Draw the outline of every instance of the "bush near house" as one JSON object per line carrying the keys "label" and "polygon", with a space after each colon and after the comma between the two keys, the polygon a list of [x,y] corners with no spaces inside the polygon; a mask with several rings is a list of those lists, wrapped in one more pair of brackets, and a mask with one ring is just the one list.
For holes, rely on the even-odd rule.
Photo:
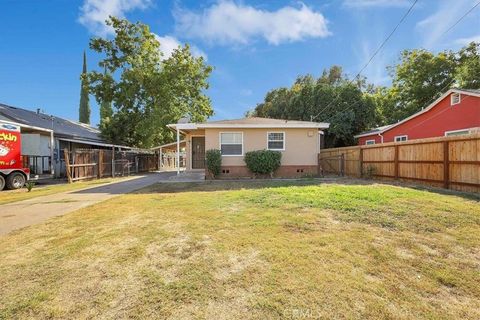
{"label": "bush near house", "polygon": [[211,149],[206,151],[206,164],[208,172],[212,175],[213,178],[217,177],[220,173],[221,167],[221,151],[217,149]]}
{"label": "bush near house", "polygon": [[263,174],[268,174],[272,177],[274,172],[280,167],[281,163],[281,154],[279,151],[265,150],[258,150],[256,151],[251,151],[246,153],[244,160],[249,170],[256,175]]}

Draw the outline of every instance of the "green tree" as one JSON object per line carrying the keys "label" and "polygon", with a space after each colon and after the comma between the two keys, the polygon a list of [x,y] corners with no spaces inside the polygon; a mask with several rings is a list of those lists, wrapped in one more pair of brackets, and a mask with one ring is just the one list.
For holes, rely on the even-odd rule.
{"label": "green tree", "polygon": [[90,48],[106,57],[98,63],[101,68],[105,68],[108,72],[89,72],[88,77],[90,91],[96,98],[99,105],[106,100],[114,104],[113,116],[101,126],[103,136],[112,142],[139,147],[149,147],[173,140],[173,134],[165,125],[177,122],[179,118],[188,115],[194,121],[203,121],[213,114],[210,99],[204,94],[208,86],[208,78],[213,68],[207,65],[202,57],[196,58],[192,56],[188,45],[176,49],[168,59],[162,59],[160,44],[150,31],[148,26],[141,23],[132,23],[127,20],[110,17],[106,22],[115,32],[114,39],[94,38],[90,40]]}
{"label": "green tree", "polygon": [[446,51],[435,54],[425,50],[414,49],[401,52],[400,63],[390,69],[393,77],[392,88],[394,88],[400,103],[396,106],[397,108],[390,120],[397,120],[405,118],[427,106],[433,99],[437,98],[453,85],[455,74],[456,64],[454,52]]}
{"label": "green tree", "polygon": [[274,89],[267,93],[265,98],[249,115],[284,119],[309,121],[313,120],[330,122],[330,128],[326,131],[325,142],[327,147],[338,147],[354,144],[353,135],[360,131],[367,129],[379,122],[376,110],[375,100],[370,92],[371,88],[366,83],[365,79],[358,79],[351,81],[343,74],[341,66],[332,66],[329,70],[325,70],[320,77],[316,79],[312,75],[300,76],[290,88],[282,88]]}
{"label": "green tree", "polygon": [[456,82],[460,88],[469,89],[480,89],[480,43],[471,42],[470,44],[463,48],[458,52],[457,59],[457,63],[458,65],[455,74]]}
{"label": "green tree", "polygon": [[79,122],[87,124],[90,124],[90,114],[91,112],[89,104],[88,79],[86,79],[87,71],[86,53],[84,50],[83,57],[83,68],[81,76],[81,90],[80,94],[79,115]]}
{"label": "green tree", "polygon": [[[102,98],[105,99],[101,101],[100,108],[100,128],[102,132],[109,129],[110,123],[110,122],[113,116],[113,109],[112,104],[110,100],[107,100],[107,97],[111,99],[111,95],[107,95]],[[104,73],[105,79],[110,79],[106,76],[108,76],[106,68],[105,69]]]}
{"label": "green tree", "polygon": [[466,89],[480,89],[480,43],[473,42],[456,52],[446,51],[435,54],[426,50],[406,50],[401,53],[399,64],[388,68],[392,77],[392,86],[388,88],[377,88],[374,96],[377,109],[383,124],[395,123],[417,112],[426,107],[433,101],[451,88],[456,87]]}

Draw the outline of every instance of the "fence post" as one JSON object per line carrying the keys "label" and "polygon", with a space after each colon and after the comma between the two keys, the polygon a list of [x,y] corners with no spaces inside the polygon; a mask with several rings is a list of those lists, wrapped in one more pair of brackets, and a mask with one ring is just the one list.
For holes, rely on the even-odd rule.
{"label": "fence post", "polygon": [[449,167],[450,163],[449,158],[449,141],[444,141],[443,145],[444,153],[444,160],[443,164],[444,168],[444,188],[449,189],[450,180],[449,173]]}
{"label": "fence post", "polygon": [[399,145],[395,145],[394,152],[394,177],[397,181],[399,177]]}
{"label": "fence post", "polygon": [[340,173],[342,177],[343,176],[345,175],[345,155],[343,152],[340,157],[341,161]]}
{"label": "fence post", "polygon": [[64,149],[64,157],[65,161],[66,169],[67,178],[69,183],[72,183],[72,178],[70,169],[69,155],[69,151],[68,149]]}
{"label": "fence post", "polygon": [[115,177],[115,147],[112,147],[112,152],[111,169],[111,173],[112,177]]}
{"label": "fence post", "polygon": [[317,176],[322,178],[323,174],[321,167],[321,155],[319,152],[317,159]]}
{"label": "fence post", "polygon": [[103,174],[103,150],[99,150],[98,153],[98,170],[97,175],[98,173],[98,178],[102,178]]}
{"label": "fence post", "polygon": [[359,169],[360,177],[363,177],[363,149],[364,148],[360,147],[360,155],[359,159],[360,167]]}

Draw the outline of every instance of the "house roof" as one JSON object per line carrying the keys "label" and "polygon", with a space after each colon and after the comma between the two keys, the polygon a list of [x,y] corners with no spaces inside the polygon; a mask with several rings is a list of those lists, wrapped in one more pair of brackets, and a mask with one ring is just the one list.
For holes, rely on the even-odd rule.
{"label": "house roof", "polygon": [[289,120],[254,117],[248,117],[246,118],[227,120],[211,121],[200,123],[187,123],[169,124],[168,127],[183,130],[181,129],[187,130],[207,128],[314,128],[325,129],[329,127],[329,123],[311,122],[307,121]]}
{"label": "house roof", "polygon": [[100,132],[98,129],[88,125],[73,121],[45,114],[3,104],[0,103],[0,115],[15,122],[29,126],[41,128],[49,130],[53,130],[55,136],[72,139],[79,139],[87,141],[100,142],[100,143],[105,142],[100,136]]}
{"label": "house roof", "polygon": [[375,134],[381,134],[408,121],[422,114],[427,112],[437,105],[441,101],[452,93],[458,93],[463,94],[480,97],[480,90],[476,89],[450,89],[433,102],[428,106],[420,111],[408,117],[403,120],[396,123],[372,129],[373,130],[366,131],[354,136],[356,138],[374,135]]}

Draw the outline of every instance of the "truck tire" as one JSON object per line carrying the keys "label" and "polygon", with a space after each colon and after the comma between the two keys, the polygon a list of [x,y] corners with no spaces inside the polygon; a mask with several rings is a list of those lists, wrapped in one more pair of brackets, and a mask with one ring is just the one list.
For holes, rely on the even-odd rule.
{"label": "truck tire", "polygon": [[4,189],[5,185],[5,179],[1,174],[0,177],[0,191],[2,191]]}
{"label": "truck tire", "polygon": [[25,176],[21,173],[17,172],[13,172],[7,176],[6,183],[7,188],[11,190],[15,189],[19,189],[23,187],[25,184],[26,180]]}

